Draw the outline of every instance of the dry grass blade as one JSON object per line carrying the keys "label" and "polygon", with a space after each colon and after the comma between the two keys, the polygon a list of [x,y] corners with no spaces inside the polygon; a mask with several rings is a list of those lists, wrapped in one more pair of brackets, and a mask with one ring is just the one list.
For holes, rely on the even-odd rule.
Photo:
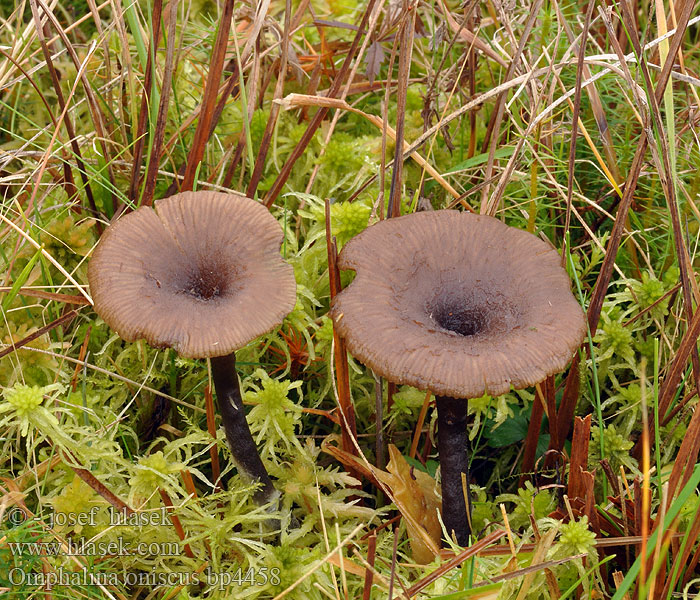
{"label": "dry grass blade", "polygon": [[576,416],[574,427],[567,494],[571,498],[585,498],[586,487],[582,479],[583,473],[587,467],[588,461],[588,449],[590,434],[591,419],[592,415],[588,414],[584,419]]}
{"label": "dry grass blade", "polygon": [[[521,588],[515,600],[524,600],[529,592],[537,572],[546,568],[543,563],[547,553],[552,545],[557,534],[557,530],[553,529],[549,531],[536,543],[532,558],[531,565],[523,570],[510,573],[504,573],[505,577],[513,577],[517,572],[520,576],[524,576]],[[546,566],[554,566],[549,564]]]}
{"label": "dry grass blade", "polygon": [[685,367],[693,349],[696,348],[697,341],[700,334],[700,319],[696,311],[692,318],[669,367],[660,389],[659,398],[659,413],[661,417],[667,414],[683,375],[685,371]]}
{"label": "dry grass blade", "polygon": [[[647,135],[643,133],[634,156],[628,175],[622,198],[618,207],[617,213],[606,249],[606,253],[590,301],[588,311],[588,318],[591,335],[595,334],[598,325],[603,304],[612,275],[617,254],[621,243],[629,209],[633,200],[639,177],[644,163],[644,159],[649,142]],[[689,7],[680,17],[679,22],[667,60],[658,79],[656,93],[659,98],[668,82],[674,60],[690,17]],[[573,386],[572,378],[578,378],[578,360],[574,359],[567,381],[567,386]],[[570,425],[560,419],[559,424],[560,431],[565,431]]]}
{"label": "dry grass blade", "polygon": [[[30,0],[30,5],[36,3],[44,12],[59,35],[69,54],[78,74],[78,78],[82,84],[99,144],[102,152],[102,156],[107,166],[107,170],[110,185],[107,191],[112,198],[112,206],[116,211],[116,199],[113,193],[114,187],[114,175],[112,171],[112,163],[106,140],[108,139],[105,123],[106,119],[100,107],[95,94],[85,72],[85,64],[89,59],[90,53],[82,62],[65,32],[61,27],[59,21],[42,0]],[[38,9],[33,6],[33,11],[38,13]],[[91,209],[96,209],[91,203]],[[38,23],[38,17],[34,18]]]}
{"label": "dry grass blade", "polygon": [[118,511],[127,516],[135,514],[135,511],[126,503],[101,482],[88,470],[82,467],[76,457],[67,448],[61,451],[65,464],[73,470],[77,476],[81,479]]}
{"label": "dry grass blade", "polygon": [[537,386],[535,398],[533,404],[523,449],[523,457],[521,465],[521,474],[519,482],[520,487],[524,486],[526,480],[534,468],[538,441],[544,413],[544,406],[545,400],[542,394],[541,386]]}
{"label": "dry grass blade", "polygon": [[[18,290],[18,294],[20,295],[70,304],[86,305],[90,303],[82,296],[65,294],[59,293],[47,292],[40,290],[23,287]],[[8,292],[12,290],[12,287],[0,286],[0,293]]]}
{"label": "dry grass blade", "polygon": [[[574,178],[574,171],[576,151],[576,141],[577,137],[581,104],[581,84],[584,73],[584,57],[592,13],[595,2],[590,2],[588,8],[585,18],[584,25],[578,52],[578,59],[572,121],[571,140],[569,150],[566,207],[566,212],[564,232],[564,237],[565,243],[562,248],[562,262],[565,263],[567,250],[566,245],[566,241],[568,238],[572,206]],[[589,90],[593,88],[590,85]]]}
{"label": "dry grass blade", "polygon": [[[326,115],[329,109],[322,106],[316,113],[299,141],[281,169],[279,174],[265,197],[264,202],[267,207],[271,207],[284,186],[295,163],[303,153]],[[345,59],[328,92],[328,97],[336,97],[349,71],[368,21],[377,0],[370,0],[363,14],[357,33],[354,37]]]}
{"label": "dry grass blade", "polygon": [[148,206],[152,204],[155,189],[159,163],[158,158],[160,154],[164,139],[168,108],[170,98],[174,68],[174,59],[176,43],[176,19],[178,4],[177,0],[171,0],[169,4],[168,29],[166,60],[162,80],[162,87],[160,95],[160,101],[147,171],[145,178],[145,185],[141,204]]}
{"label": "dry grass blade", "polygon": [[[314,106],[333,108],[352,112],[361,116],[377,127],[384,130],[388,138],[397,141],[396,131],[389,126],[384,127],[381,118],[364,112],[348,104],[345,100],[316,96],[312,96],[293,93],[276,102],[287,110],[299,107]],[[462,197],[437,170],[424,158],[416,150],[409,153],[405,151],[410,147],[408,142],[404,141],[403,145],[404,149],[403,159],[410,157],[449,193],[456,200]],[[462,204],[467,210],[474,211],[463,200]]]}
{"label": "dry grass blade", "polygon": [[265,18],[268,12],[270,6],[271,0],[261,0],[259,4],[256,7],[255,19],[253,21],[252,29],[246,41],[246,43],[241,53],[242,61],[245,61],[253,49],[254,45],[257,41],[263,26]]}
{"label": "dry grass blade", "polygon": [[[90,207],[95,215],[98,213],[93,194],[87,175],[86,169],[71,120],[67,112],[66,104],[60,84],[59,76],[51,58],[51,53],[44,35],[37,5],[35,0],[31,0],[30,3],[38,37],[45,57],[47,67],[51,76],[53,87],[63,116],[63,120],[72,150],[76,159]],[[68,185],[69,198],[73,198],[77,192],[74,181],[72,170],[66,161],[64,169]],[[58,124],[49,109],[56,130],[58,130]],[[101,224],[97,223],[98,231],[101,231]],[[43,99],[43,94],[39,94]]]}
{"label": "dry grass blade", "polygon": [[[228,100],[229,96],[235,95],[235,91],[238,84],[238,73],[236,64],[233,72],[219,88],[217,93],[219,100],[214,112],[209,133],[210,138]],[[166,153],[172,150],[176,143],[190,127],[200,115],[204,104],[199,103],[192,111],[188,117],[184,118],[181,124],[173,134],[163,145],[158,161],[161,161]],[[187,165],[187,162],[180,165],[176,174],[159,172],[161,174],[167,174],[174,179],[165,194],[164,198],[176,193],[180,188]],[[223,190],[227,187],[224,181],[224,185],[214,188]]]}
{"label": "dry grass blade", "polygon": [[585,558],[586,554],[578,554],[566,558],[542,562],[508,573],[503,574],[492,578],[490,581],[478,583],[472,587],[477,588],[482,587],[491,583],[496,583],[530,575],[557,565],[565,564],[573,560]]}
{"label": "dry grass blade", "polygon": [[[375,463],[378,468],[383,469],[386,467],[386,444],[384,436],[384,427],[383,426],[375,426]],[[380,424],[384,424],[383,384],[383,378],[374,374],[375,423]],[[417,430],[414,437],[414,442],[417,448],[419,433]],[[415,457],[415,450],[412,445],[410,456]],[[419,420],[424,418],[424,414]]]}
{"label": "dry grass blade", "polygon": [[143,81],[143,91],[140,108],[138,112],[138,124],[134,138],[133,157],[129,194],[131,201],[136,203],[138,198],[139,176],[142,165],[143,153],[146,141],[146,132],[150,105],[154,88],[155,57],[157,53],[161,36],[162,0],[154,0],[151,33],[151,37],[149,41],[148,56]]}
{"label": "dry grass blade", "polygon": [[363,590],[363,596],[362,600],[370,600],[372,586],[374,574],[373,570],[375,558],[376,546],[376,533],[373,533],[368,539],[367,562],[368,567],[365,572],[365,578]]}
{"label": "dry grass blade", "polygon": [[285,0],[285,16],[281,50],[277,80],[274,92],[273,100],[266,126],[256,158],[250,181],[247,188],[246,195],[250,197],[255,197],[258,185],[262,176],[273,132],[281,106],[275,101],[282,98],[286,76],[289,50],[289,45],[291,10],[291,0]]}
{"label": "dry grass blade", "polygon": [[[489,154],[484,176],[485,181],[490,180],[493,174],[493,169],[495,158],[496,147],[498,143],[498,136],[493,133],[499,131],[505,108],[506,92],[504,91],[498,97],[488,126],[487,133],[484,143],[484,152],[487,144]],[[537,19],[543,0],[537,0],[531,5],[528,18],[515,53],[509,65],[504,78],[506,82],[512,80],[520,62],[524,50]],[[492,214],[493,209],[487,210],[487,202],[492,208],[495,203],[489,202],[489,184],[482,187],[481,196],[481,212],[485,214]],[[489,137],[488,131],[492,132]]]}
{"label": "dry grass blade", "polygon": [[[87,352],[90,339],[90,335],[92,330],[92,326],[88,326],[86,330],[84,338],[82,343],[80,347],[79,356],[79,360],[84,361],[87,355]],[[80,374],[80,367],[76,366],[73,371],[73,375],[70,382],[71,391],[76,392],[77,390],[78,378]]]}
{"label": "dry grass blade", "polygon": [[399,51],[398,80],[396,114],[396,140],[394,160],[387,214],[388,218],[400,216],[400,201],[403,190],[403,156],[406,102],[406,98],[413,46],[413,35],[415,28],[416,6],[410,4],[402,16],[399,35],[400,40]]}
{"label": "dry grass blade", "polygon": [[430,574],[419,581],[408,589],[407,597],[410,598],[416,595],[432,583],[470,558],[477,555],[481,551],[494,543],[506,535],[505,529],[500,529],[489,534],[482,539],[467,548],[445,563]]}
{"label": "dry grass blade", "polygon": [[482,52],[489,58],[498,64],[503,67],[508,67],[507,61],[498,54],[487,44],[471,31],[463,25],[459,24],[443,0],[440,0],[440,7],[445,18],[450,28],[459,41],[469,46],[474,46]]}
{"label": "dry grass blade", "polygon": [[[432,396],[431,392],[427,391],[416,424],[409,454],[409,458],[414,458],[416,454],[418,445],[430,402]],[[383,464],[378,466],[383,467]]]}
{"label": "dry grass blade", "polygon": [[[186,535],[179,517],[175,514],[172,500],[164,489],[159,488],[159,493],[168,513],[169,517],[178,536],[183,543],[185,541]],[[194,554],[189,544],[185,542],[183,546],[186,555],[190,558],[195,558]]]}
{"label": "dry grass blade", "polygon": [[[641,558],[640,579],[637,585],[639,591],[638,596],[642,597],[643,592],[649,592],[647,575],[648,565],[646,558],[648,555],[647,551],[649,534],[649,527],[651,503],[650,477],[650,437],[645,382],[642,381],[641,403],[642,431],[641,438],[642,450],[641,471],[642,469],[641,504],[641,535],[642,539],[641,548]],[[659,522],[663,524],[663,517],[659,515],[661,518]]]}
{"label": "dry grass blade", "polygon": [[[553,377],[549,377],[541,383],[536,385],[536,389],[539,393],[539,397],[544,401],[543,408],[547,417],[549,422],[550,440],[550,448],[560,449],[563,444],[563,440],[561,440],[558,429],[556,426],[559,411],[556,404],[556,400]],[[556,456],[555,452],[552,456]]]}
{"label": "dry grass blade", "polygon": [[393,600],[394,582],[396,575],[397,552],[398,544],[398,536],[397,527],[393,527],[393,545],[391,559],[391,567],[389,587],[389,591],[388,596],[390,600]]}
{"label": "dry grass blade", "polygon": [[[357,432],[355,422],[355,414],[350,392],[348,358],[344,340],[334,328],[333,335],[335,352],[334,358],[341,422],[342,450],[353,455],[357,454],[356,449]],[[325,205],[327,255],[329,268],[330,295],[332,300],[341,290],[340,274],[337,263],[337,250],[335,240],[331,235],[331,224],[330,205],[327,199]],[[357,472],[351,469],[350,473],[357,478]]]}
{"label": "dry grass blade", "polygon": [[212,479],[217,490],[220,486],[220,466],[218,452],[218,447],[216,441],[216,424],[214,403],[212,395],[211,386],[207,385],[205,392],[206,414],[207,429],[214,442],[209,449],[212,472]]}
{"label": "dry grass blade", "polygon": [[198,121],[190,151],[188,155],[184,176],[181,186],[181,191],[188,191],[192,190],[197,169],[203,157],[206,143],[209,137],[220,82],[223,70],[229,34],[231,27],[234,5],[234,0],[225,0],[212,53],[212,57],[206,82]]}
{"label": "dry grass blade", "polygon": [[[218,93],[219,99],[212,118],[208,139],[213,135],[217,123],[221,116],[230,96],[235,96],[239,83],[239,78],[238,63],[233,64],[233,72],[220,87]],[[195,120],[200,114],[203,106],[200,103],[183,122],[178,131],[165,143],[159,160],[162,160],[165,153],[171,149],[183,133]],[[183,178],[187,163],[183,163],[178,170],[178,174],[173,180],[166,193],[166,197],[175,193],[180,189],[180,182]],[[218,189],[225,190],[230,187],[234,169],[233,166],[230,173],[225,176],[222,186],[212,189]],[[223,159],[220,164],[212,170],[213,172],[210,179],[213,180],[223,163]]]}
{"label": "dry grass blade", "polygon": [[16,342],[13,341],[7,348],[0,350],[0,358],[2,358],[30,343],[59,326],[68,324],[77,314],[77,310],[71,310],[52,322],[40,328]]}

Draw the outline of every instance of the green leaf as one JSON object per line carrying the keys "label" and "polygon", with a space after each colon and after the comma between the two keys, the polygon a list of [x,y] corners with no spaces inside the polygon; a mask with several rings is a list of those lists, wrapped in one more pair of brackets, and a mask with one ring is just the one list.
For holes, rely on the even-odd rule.
{"label": "green leaf", "polygon": [[489,584],[466,590],[461,591],[438,596],[433,596],[434,600],[460,600],[464,598],[468,598],[476,600],[481,599],[485,600],[491,598],[495,599],[504,583],[501,582],[497,583]]}
{"label": "green leaf", "polygon": [[526,407],[514,408],[514,416],[508,418],[500,425],[494,429],[495,420],[490,419],[486,419],[484,436],[489,446],[495,448],[502,448],[520,442],[526,438],[529,422],[528,415],[529,411]]}
{"label": "green leaf", "polygon": [[7,311],[11,303],[17,295],[20,289],[27,280],[34,266],[41,256],[43,246],[39,249],[38,249],[21,272],[2,302],[2,307],[3,311]]}
{"label": "green leaf", "polygon": [[430,476],[434,478],[436,473],[437,467],[439,466],[439,462],[434,460],[427,460],[425,466],[419,461],[417,459],[406,456],[405,458],[409,465],[414,468],[420,471],[428,473]]}
{"label": "green leaf", "polygon": [[[488,159],[488,153],[484,153],[472,157],[463,161],[446,171],[447,174],[469,169],[486,163]],[[514,153],[514,147],[503,147],[495,150],[495,158],[498,159],[509,158]]]}

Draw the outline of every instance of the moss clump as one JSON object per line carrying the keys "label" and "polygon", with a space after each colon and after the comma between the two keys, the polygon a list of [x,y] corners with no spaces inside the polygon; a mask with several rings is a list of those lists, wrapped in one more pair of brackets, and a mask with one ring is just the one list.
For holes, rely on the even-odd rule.
{"label": "moss clump", "polygon": [[530,520],[530,515],[534,513],[535,520],[546,516],[556,508],[556,500],[552,493],[547,490],[536,490],[534,486],[528,481],[523,488],[518,489],[517,494],[501,494],[496,498],[496,502],[511,502],[515,504],[514,508],[509,514],[509,521],[511,526],[515,529],[529,526]]}
{"label": "moss clump", "polygon": [[[634,446],[634,442],[629,436],[619,431],[613,423],[603,429],[603,444],[605,457],[609,460],[612,468],[615,472],[619,472],[620,465],[624,465],[627,470],[637,471],[637,462],[630,454],[630,450]],[[591,431],[592,439],[589,448],[589,463],[593,467],[601,460],[600,433],[600,429],[596,427]]]}
{"label": "moss clump", "polygon": [[184,468],[183,464],[166,459],[163,451],[157,451],[152,454],[142,457],[138,460],[138,464],[134,466],[134,474],[129,481],[131,488],[131,497],[140,503],[153,494],[160,488],[173,487],[177,489],[178,485],[172,477]]}
{"label": "moss clump", "polygon": [[371,207],[358,202],[344,202],[332,204],[330,212],[331,218],[331,233],[336,239],[340,248],[352,238],[361,232],[367,227],[371,211]]}
{"label": "moss clump", "polygon": [[[8,355],[0,359],[0,380],[9,386],[17,382],[23,382],[30,385],[46,386],[54,381],[59,370],[57,360],[51,355],[41,351],[51,350],[53,345],[48,334],[44,334],[28,343],[16,352]],[[13,320],[7,322],[8,328],[0,340],[6,347],[14,344],[36,332],[38,327],[32,326],[27,322],[21,322],[26,315],[23,310],[18,310],[11,313]]]}
{"label": "moss clump", "polygon": [[19,383],[15,383],[13,387],[7,388],[3,391],[5,402],[0,405],[0,414],[7,413],[5,417],[0,420],[0,428],[12,425],[17,427],[21,436],[26,437],[30,430],[30,426],[47,431],[57,432],[58,428],[58,421],[54,414],[44,407],[43,403],[47,395],[62,389],[62,385],[56,384],[41,387],[36,385],[31,386]]}
{"label": "moss clump", "polygon": [[263,445],[260,454],[262,458],[279,456],[280,449],[288,453],[295,447],[300,447],[296,434],[301,422],[301,407],[289,398],[290,391],[295,390],[299,394],[302,381],[292,382],[288,380],[280,381],[270,378],[263,370],[259,369],[254,375],[262,384],[245,393],[245,400],[255,405],[249,413],[249,423],[251,431],[257,443]]}

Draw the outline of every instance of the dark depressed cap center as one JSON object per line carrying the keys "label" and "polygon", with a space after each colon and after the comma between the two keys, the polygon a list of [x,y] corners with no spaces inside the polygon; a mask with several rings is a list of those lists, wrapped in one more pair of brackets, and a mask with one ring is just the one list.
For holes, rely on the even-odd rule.
{"label": "dark depressed cap center", "polygon": [[283,236],[281,226],[263,205],[240,194],[211,192],[185,192],[156,202],[153,208],[143,207],[124,216],[108,228],[100,240],[89,263],[88,276],[96,312],[126,341],[144,339],[156,347],[173,347],[181,356],[197,358],[227,355],[277,326],[293,308],[296,300],[296,287],[292,267],[282,259],[279,251]]}
{"label": "dark depressed cap center", "polygon": [[382,221],[365,230],[345,245],[339,257],[339,268],[356,270],[354,282],[337,296],[330,312],[351,353],[378,374],[395,383],[406,384],[444,396],[467,398],[504,394],[511,388],[522,389],[564,369],[586,332],[584,313],[571,293],[569,278],[555,249],[530,233],[505,225],[496,218],[451,210],[413,214]]}

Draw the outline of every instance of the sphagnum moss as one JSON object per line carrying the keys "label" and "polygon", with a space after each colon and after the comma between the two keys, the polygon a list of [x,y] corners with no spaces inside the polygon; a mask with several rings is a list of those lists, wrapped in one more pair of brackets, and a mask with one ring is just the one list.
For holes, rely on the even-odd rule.
{"label": "sphagnum moss", "polygon": [[55,395],[62,390],[61,384],[52,384],[45,386],[29,385],[17,383],[13,387],[3,390],[4,403],[0,404],[0,414],[5,413],[0,422],[0,427],[16,427],[21,437],[26,437],[32,429],[37,429],[47,435],[59,431],[59,422],[55,415],[43,405],[48,395]]}

